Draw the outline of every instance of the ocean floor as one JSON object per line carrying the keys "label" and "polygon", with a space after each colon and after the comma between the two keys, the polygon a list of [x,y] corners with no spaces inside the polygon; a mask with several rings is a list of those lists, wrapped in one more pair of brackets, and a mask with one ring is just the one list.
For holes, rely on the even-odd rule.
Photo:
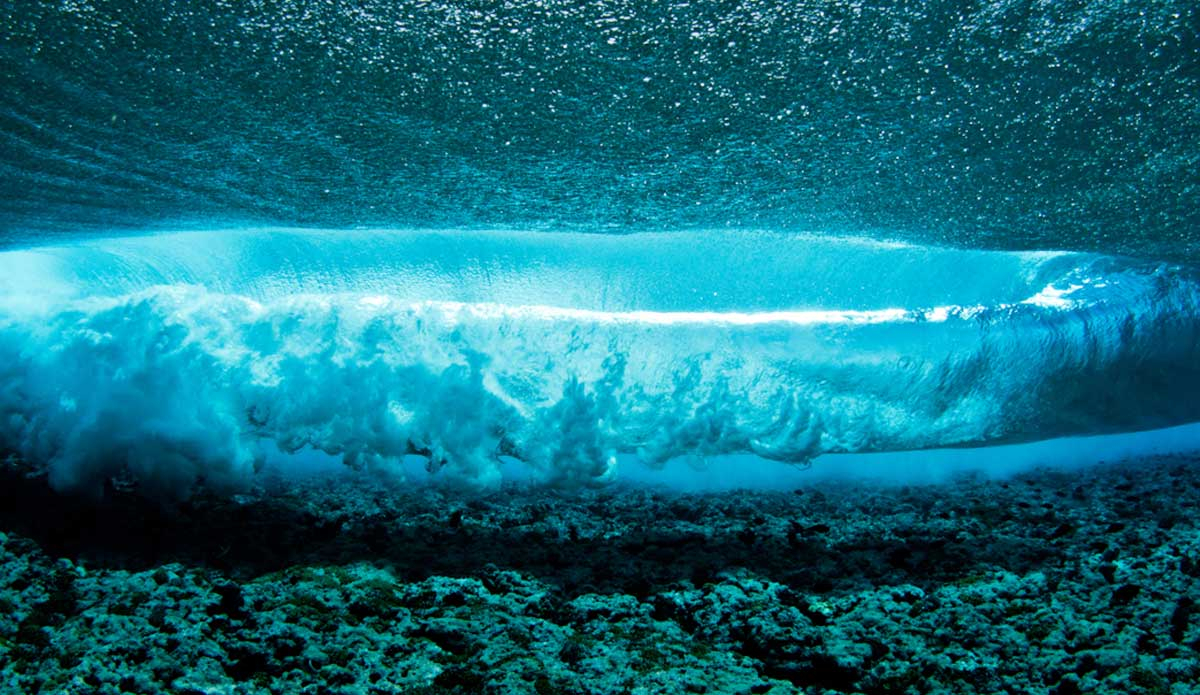
{"label": "ocean floor", "polygon": [[268,482],[255,494],[226,500],[202,495],[167,509],[119,486],[98,504],[56,495],[39,479],[9,468],[0,479],[0,691],[15,693],[313,693],[1106,693],[1176,695],[1200,692],[1200,533],[1200,459],[1178,455],[1130,460],[1070,472],[1036,471],[1001,481],[969,476],[949,483],[902,487],[828,482],[791,491],[684,494],[621,486],[570,495],[514,488],[471,499],[428,488],[394,488],[356,475]]}

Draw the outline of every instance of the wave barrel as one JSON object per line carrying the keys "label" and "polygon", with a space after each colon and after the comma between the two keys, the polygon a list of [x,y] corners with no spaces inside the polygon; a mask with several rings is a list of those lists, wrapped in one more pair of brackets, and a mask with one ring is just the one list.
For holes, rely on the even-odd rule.
{"label": "wave barrel", "polygon": [[883,451],[997,443],[1168,426],[1200,419],[1200,293],[1194,277],[1178,268],[1089,254],[958,250],[874,241],[729,231],[605,235],[503,231],[321,231],[262,229],[139,236],[0,252],[0,434],[9,448],[44,466],[60,489],[89,489],[126,470],[168,495],[182,492],[199,477],[216,488],[245,485],[267,440],[285,451],[320,450],[357,465],[383,465],[417,453],[448,478],[476,488],[496,486],[509,457],[527,462],[547,484],[577,487],[614,478],[618,453],[633,453],[653,465],[675,457],[747,452],[782,461],[806,461],[822,453]]}

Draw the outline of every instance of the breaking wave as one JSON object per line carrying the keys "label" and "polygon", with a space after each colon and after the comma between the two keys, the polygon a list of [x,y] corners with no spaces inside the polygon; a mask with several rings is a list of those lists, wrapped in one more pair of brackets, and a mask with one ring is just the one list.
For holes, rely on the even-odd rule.
{"label": "breaking wave", "polygon": [[1200,419],[1200,293],[1194,277],[1179,268],[1088,254],[976,251],[762,233],[650,233],[625,236],[499,231],[374,231],[236,230],[108,239],[0,253],[0,438],[25,460],[45,467],[59,489],[96,490],[112,476],[133,474],[153,495],[185,495],[197,482],[227,491],[248,485],[266,439],[287,453],[316,448],[356,466],[386,467],[416,453],[444,477],[476,488],[496,486],[509,457],[524,461],[549,485],[597,484],[614,478],[618,453],[633,453],[653,465],[675,457],[747,452],[782,461],[806,461],[822,453],[879,451],[996,443],[1167,426]]}

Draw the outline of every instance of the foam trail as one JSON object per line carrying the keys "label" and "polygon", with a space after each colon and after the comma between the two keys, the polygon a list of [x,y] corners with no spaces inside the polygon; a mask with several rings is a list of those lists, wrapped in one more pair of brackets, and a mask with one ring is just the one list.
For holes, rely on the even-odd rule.
{"label": "foam trail", "polygon": [[315,448],[356,465],[386,467],[415,452],[449,479],[478,488],[498,485],[504,457],[520,458],[547,484],[574,486],[613,480],[619,453],[635,453],[648,463],[742,452],[785,461],[805,461],[825,453],[886,451],[997,443],[1175,425],[1200,419],[1200,339],[1196,282],[1181,270],[1083,254],[981,252],[770,234],[646,234],[624,237],[504,232],[309,232],[298,230],[242,230],[118,239],[0,253],[0,437],[26,460],[46,466],[60,489],[95,490],[114,474],[133,474],[152,495],[185,495],[198,478],[220,490],[248,484],[266,438],[287,453]]}

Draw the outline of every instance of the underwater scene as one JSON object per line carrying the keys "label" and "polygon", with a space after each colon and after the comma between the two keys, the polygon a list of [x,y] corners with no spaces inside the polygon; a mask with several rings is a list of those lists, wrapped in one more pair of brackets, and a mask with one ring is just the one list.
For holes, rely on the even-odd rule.
{"label": "underwater scene", "polygon": [[1195,695],[1200,686],[1200,5],[1183,0],[361,0],[15,0],[0,6],[0,693],[89,695],[852,694]]}

